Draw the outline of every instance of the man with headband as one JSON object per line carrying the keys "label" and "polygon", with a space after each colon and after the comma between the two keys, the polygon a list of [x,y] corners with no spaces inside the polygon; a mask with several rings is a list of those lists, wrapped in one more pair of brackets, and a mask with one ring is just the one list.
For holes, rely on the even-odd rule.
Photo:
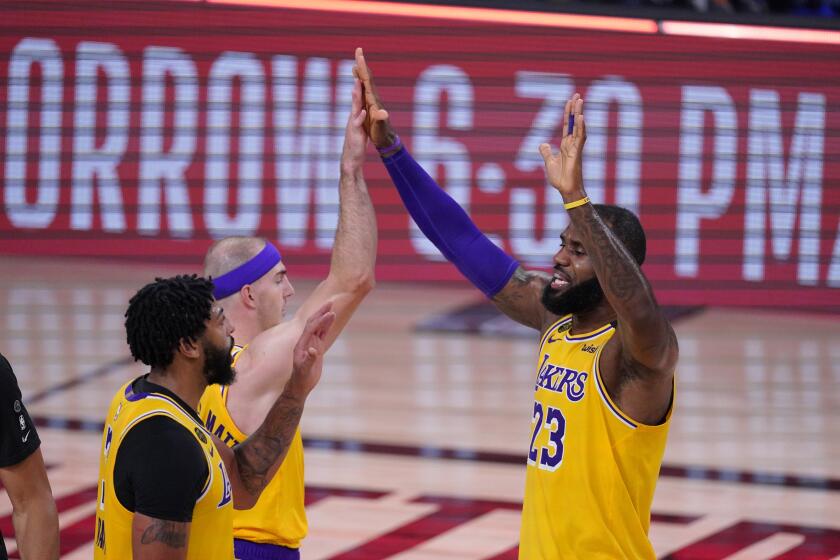
{"label": "man with headband", "polygon": [[[340,211],[329,273],[289,321],[282,322],[288,299],[295,293],[278,250],[267,240],[248,237],[232,237],[220,240],[207,251],[204,273],[214,279],[216,298],[236,328],[234,355],[238,376],[237,383],[231,387],[209,386],[201,400],[200,415],[207,428],[231,446],[244,439],[254,430],[286,383],[292,369],[292,349],[305,324],[305,318],[329,300],[337,319],[325,339],[325,350],[332,344],[362,300],[373,287],[377,236],[375,216],[362,173],[367,138],[362,125],[366,114],[362,107],[360,83],[356,82],[353,93],[353,109],[346,130],[340,169]],[[282,465],[253,509],[234,512],[235,553],[237,559],[299,559],[299,546],[307,531],[304,497],[303,446],[299,429]]]}

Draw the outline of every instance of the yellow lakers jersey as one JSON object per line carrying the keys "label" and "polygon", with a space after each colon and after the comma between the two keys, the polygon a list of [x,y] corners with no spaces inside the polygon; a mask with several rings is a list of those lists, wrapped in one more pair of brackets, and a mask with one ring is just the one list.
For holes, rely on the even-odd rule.
{"label": "yellow lakers jersey", "polygon": [[[293,438],[286,456],[279,469],[263,491],[254,507],[247,510],[233,510],[233,537],[253,542],[279,545],[291,548],[299,548],[302,539],[306,536],[308,527],[304,506],[304,467],[302,438],[299,428]],[[212,385],[205,390],[199,405],[199,413],[207,429],[231,447],[249,437],[237,427],[227,408],[228,387]],[[235,347],[232,352],[234,356],[234,364],[246,348]]]}
{"label": "yellow lakers jersey", "polygon": [[650,510],[670,423],[670,410],[664,423],[656,426],[644,425],[629,418],[610,399],[597,368],[600,352],[616,331],[611,324],[585,334],[570,336],[571,315],[558,320],[543,336],[540,345],[520,538],[519,558],[530,560],[571,559],[656,559],[647,535],[650,522]]}
{"label": "yellow lakers jersey", "polygon": [[187,560],[231,560],[233,556],[232,518],[233,508],[230,482],[221,458],[210,435],[198,421],[178,403],[167,395],[156,393],[135,393],[130,382],[119,389],[112,401],[107,414],[101,448],[97,502],[94,555],[95,560],[124,560],[132,558],[132,524],[134,513],[124,508],[116,495],[113,476],[117,453],[126,434],[139,423],[149,418],[160,415],[171,418],[188,430],[201,446],[208,464],[209,476],[193,511],[187,550]]}

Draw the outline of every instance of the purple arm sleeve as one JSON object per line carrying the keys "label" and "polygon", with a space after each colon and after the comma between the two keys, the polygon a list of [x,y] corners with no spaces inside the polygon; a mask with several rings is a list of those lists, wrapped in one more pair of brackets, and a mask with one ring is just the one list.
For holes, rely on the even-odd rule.
{"label": "purple arm sleeve", "polygon": [[406,149],[401,149],[396,154],[382,159],[408,212],[425,235],[460,272],[489,298],[494,297],[506,284],[518,266],[518,262],[495,245],[477,228],[466,213],[426,172],[411,156]]}

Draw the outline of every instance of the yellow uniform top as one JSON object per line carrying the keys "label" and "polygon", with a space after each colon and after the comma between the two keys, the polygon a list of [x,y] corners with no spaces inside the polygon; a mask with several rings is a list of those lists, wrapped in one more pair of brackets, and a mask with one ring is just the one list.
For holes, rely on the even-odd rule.
{"label": "yellow uniform top", "polygon": [[[306,536],[308,527],[304,506],[304,467],[302,438],[299,428],[293,438],[283,463],[263,491],[255,506],[251,510],[234,510],[233,533],[235,538],[257,543],[266,543],[299,549],[302,538]],[[248,435],[238,429],[227,408],[228,387],[212,385],[207,387],[200,401],[199,413],[207,429],[231,447],[246,439]],[[232,352],[234,356],[234,364],[246,348],[235,347]]]}
{"label": "yellow uniform top", "polygon": [[230,482],[223,463],[210,435],[194,416],[169,396],[159,393],[134,393],[131,381],[119,389],[112,401],[107,414],[101,449],[97,501],[94,560],[126,560],[132,558],[132,525],[134,512],[125,509],[116,496],[114,481],[114,469],[118,450],[127,433],[142,421],[160,415],[169,417],[185,428],[198,441],[207,461],[209,475],[193,511],[187,548],[187,560],[231,560],[233,556],[232,519],[233,507]]}
{"label": "yellow uniform top", "polygon": [[650,522],[650,508],[666,442],[671,412],[660,426],[643,425],[626,416],[610,399],[597,368],[601,350],[616,331],[611,324],[582,335],[569,335],[571,315],[558,320],[544,335],[540,345],[532,422],[531,443],[527,463],[519,558],[530,560],[568,559],[594,560],[605,559],[656,559],[647,535]]}

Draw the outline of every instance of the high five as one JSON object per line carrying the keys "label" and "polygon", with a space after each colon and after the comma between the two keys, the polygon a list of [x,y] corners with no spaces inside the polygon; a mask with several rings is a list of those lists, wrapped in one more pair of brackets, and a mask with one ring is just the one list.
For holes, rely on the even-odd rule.
{"label": "high five", "polygon": [[512,319],[540,331],[534,399],[519,554],[524,559],[587,558],[656,558],[648,537],[650,508],[666,441],[674,395],[674,372],[679,352],[676,337],[640,268],[646,253],[645,234],[637,217],[624,208],[591,203],[584,190],[581,161],[586,135],[582,99],[577,95],[567,102],[559,154],[555,156],[547,143],[540,146],[548,179],[563,198],[570,220],[553,260],[553,274],[526,270],[483,235],[466,214],[412,158],[391,125],[361,49],[357,49],[355,73],[362,82],[367,113],[366,127],[409,213],[423,232],[458,270]]}

